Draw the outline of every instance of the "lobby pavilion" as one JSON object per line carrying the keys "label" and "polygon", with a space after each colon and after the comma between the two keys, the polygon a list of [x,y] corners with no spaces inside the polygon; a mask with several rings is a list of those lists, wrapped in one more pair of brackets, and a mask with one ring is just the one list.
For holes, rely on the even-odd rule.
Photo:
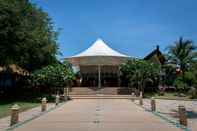
{"label": "lobby pavilion", "polygon": [[67,62],[68,60],[78,72],[79,76],[74,86],[83,87],[94,87],[98,88],[107,87],[119,87],[121,86],[121,82],[120,65],[126,62],[130,57],[124,54],[119,53],[119,52],[114,50],[107,45],[102,39],[97,39],[89,48],[82,52],[78,54],[68,58],[66,58]]}

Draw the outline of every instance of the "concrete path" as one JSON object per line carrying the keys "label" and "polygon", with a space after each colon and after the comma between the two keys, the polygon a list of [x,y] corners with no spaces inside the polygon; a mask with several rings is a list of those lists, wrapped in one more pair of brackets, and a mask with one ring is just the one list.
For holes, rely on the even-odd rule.
{"label": "concrete path", "polygon": [[17,128],[13,131],[177,131],[181,130],[177,128],[163,120],[155,116],[149,112],[143,111],[145,110],[136,105],[129,100],[123,99],[84,99],[86,100],[76,99],[78,100],[69,101],[59,108],[40,117]]}
{"label": "concrete path", "polygon": [[[192,130],[193,131],[197,131],[197,101],[191,101],[175,100],[168,100],[160,99],[156,99],[157,111],[158,112],[162,115],[169,118],[170,119],[174,121],[179,121],[178,116],[178,106],[180,105],[184,105],[186,107],[188,119],[188,128]],[[143,101],[144,105],[142,105],[146,108],[150,109],[150,99],[144,99]],[[138,101],[135,102],[138,103]]]}
{"label": "concrete path", "polygon": [[[19,116],[20,117],[19,121],[22,122],[32,118],[32,117],[36,116],[41,113],[41,107],[39,106],[34,108],[33,108],[26,111],[20,113]],[[10,116],[6,116],[8,117],[1,118],[0,121],[0,131],[3,131],[10,126]],[[50,108],[54,107],[55,104],[53,103],[48,103],[47,108],[48,109],[52,109]]]}

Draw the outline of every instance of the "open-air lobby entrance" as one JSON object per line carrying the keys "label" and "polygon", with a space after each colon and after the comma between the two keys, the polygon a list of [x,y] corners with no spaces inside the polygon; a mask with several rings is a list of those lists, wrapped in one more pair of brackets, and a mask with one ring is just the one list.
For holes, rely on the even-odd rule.
{"label": "open-air lobby entrance", "polygon": [[[78,74],[76,80],[72,83],[74,83],[71,91],[71,94],[78,95],[93,95],[98,93],[98,91],[108,95],[120,94],[121,90],[126,90],[128,89],[123,87],[125,87],[125,79],[122,79],[121,76],[120,68],[121,64],[125,63],[125,62],[131,57],[124,54],[119,53],[119,52],[114,50],[107,45],[102,39],[97,39],[90,47],[80,53],[70,57],[64,59],[70,62],[75,70],[76,70],[76,74]],[[127,91],[123,91],[127,94],[130,93]]]}
{"label": "open-air lobby entrance", "polygon": [[66,102],[62,105],[56,109],[45,114],[33,120],[21,125],[13,130],[15,131],[177,131],[182,130],[173,125],[145,110],[139,106],[127,99],[77,99]]}
{"label": "open-air lobby entrance", "polygon": [[82,87],[99,87],[97,88],[106,87],[117,87],[121,86],[120,69],[119,69],[121,64],[125,63],[130,57],[126,55],[120,53],[116,51],[111,48],[101,39],[97,39],[89,48],[82,52],[78,54],[65,59],[70,62],[75,69],[76,69],[79,74],[78,80],[76,82],[74,86]]}

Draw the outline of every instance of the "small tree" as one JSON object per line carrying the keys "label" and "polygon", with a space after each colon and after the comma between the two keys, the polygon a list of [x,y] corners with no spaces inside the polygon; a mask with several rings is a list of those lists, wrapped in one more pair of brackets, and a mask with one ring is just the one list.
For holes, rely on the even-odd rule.
{"label": "small tree", "polygon": [[165,72],[165,76],[163,77],[165,77],[164,82],[164,84],[168,86],[172,86],[173,85],[176,78],[176,74],[177,76],[176,71],[176,66],[168,64],[164,65],[161,67],[163,68]]}
{"label": "small tree", "polygon": [[74,78],[74,74],[71,66],[66,62],[62,63],[64,64],[60,64],[60,63],[47,66],[41,69],[34,72],[33,72],[32,76],[34,84],[37,86],[43,86],[49,88],[49,90],[54,89],[54,88],[59,89],[64,87],[70,83]]}
{"label": "small tree", "polygon": [[196,66],[197,68],[197,62],[193,62],[195,63],[192,63],[192,68],[191,68],[186,72],[185,73],[185,86],[189,88],[185,88],[188,89],[189,89],[189,93],[192,99],[193,98],[197,98],[197,73],[196,68],[197,70]]}
{"label": "small tree", "polygon": [[156,65],[150,62],[143,60],[137,60],[133,59],[135,60],[129,60],[125,65],[124,63],[121,67],[122,74],[125,75],[128,80],[129,78],[129,85],[131,86],[135,86],[143,92],[147,82],[156,83],[158,83],[159,79],[159,66]]}

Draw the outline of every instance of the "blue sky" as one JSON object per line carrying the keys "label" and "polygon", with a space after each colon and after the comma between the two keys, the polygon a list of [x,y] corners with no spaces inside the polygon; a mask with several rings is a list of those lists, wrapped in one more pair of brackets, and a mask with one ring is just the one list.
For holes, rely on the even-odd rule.
{"label": "blue sky", "polygon": [[197,1],[195,0],[30,0],[48,13],[54,23],[55,28],[61,28],[61,29],[58,41],[62,56],[57,56],[60,58],[68,57],[78,53],[89,47],[98,37],[103,39],[112,48],[130,56],[141,58],[145,56],[153,50],[158,44],[163,52],[167,46],[177,40],[180,35],[188,39],[192,39],[195,43],[197,40],[197,7],[196,9]]}

